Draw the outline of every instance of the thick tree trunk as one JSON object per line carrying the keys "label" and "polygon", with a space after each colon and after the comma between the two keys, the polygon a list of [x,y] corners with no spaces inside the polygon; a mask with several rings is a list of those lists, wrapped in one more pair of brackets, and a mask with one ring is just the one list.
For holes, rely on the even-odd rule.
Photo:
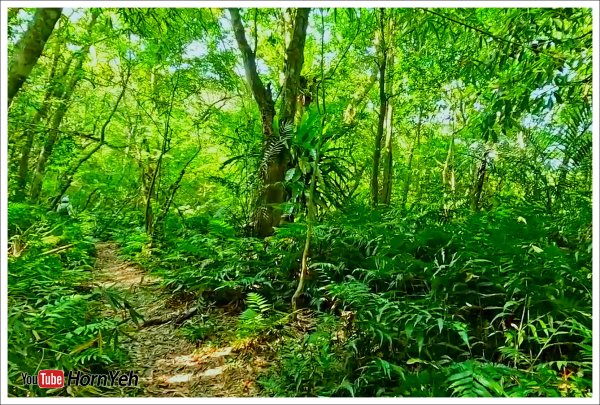
{"label": "thick tree trunk", "polygon": [[266,139],[273,134],[273,124],[275,113],[274,103],[271,95],[270,88],[266,88],[263,84],[258,74],[256,64],[255,55],[248,43],[246,39],[244,28],[238,8],[231,8],[229,10],[232,21],[232,25],[238,46],[241,52],[247,81],[254,97],[258,105],[261,114],[263,133]]}
{"label": "thick tree trunk", "polygon": [[281,136],[294,121],[300,88],[300,75],[304,60],[304,47],[310,9],[306,8],[296,10],[292,36],[286,51],[285,79],[282,91],[283,97],[279,117],[279,134],[274,134],[273,127],[275,112],[270,86],[265,87],[258,74],[256,67],[255,53],[248,44],[240,14],[238,9],[232,8],[230,12],[235,37],[242,55],[247,81],[261,113],[264,141],[263,162],[261,172],[262,187],[260,191],[255,216],[255,233],[260,236],[267,236],[273,233],[273,228],[279,225],[281,218],[281,210],[280,206],[285,200],[285,191],[283,183],[290,159],[289,151],[282,141]]}
{"label": "thick tree trunk", "polygon": [[[260,112],[261,116],[263,134],[265,142],[265,150],[273,135],[273,125],[275,114],[275,109],[270,87],[265,87],[257,72],[255,56],[255,51],[252,50],[247,41],[244,28],[238,8],[229,8],[233,29],[242,57],[247,81]],[[273,224],[275,220],[272,213],[272,207],[265,205],[268,200],[276,201],[283,198],[283,192],[279,190],[268,190],[269,185],[277,181],[279,170],[271,164],[266,166],[261,172],[261,177],[265,190],[261,191],[255,215],[255,233],[262,236],[267,236],[271,232]]]}
{"label": "thick tree trunk", "polygon": [[286,53],[286,61],[284,73],[284,82],[282,92],[282,101],[280,109],[279,118],[280,127],[287,123],[293,123],[296,112],[300,90],[300,76],[304,60],[304,48],[310,8],[297,8],[293,29],[293,34]]}
{"label": "thick tree trunk", "polygon": [[41,8],[37,9],[33,19],[27,30],[16,44],[14,53],[9,63],[8,72],[8,107],[26,80],[42,53],[46,43],[54,28],[54,27],[62,12],[62,8]]}

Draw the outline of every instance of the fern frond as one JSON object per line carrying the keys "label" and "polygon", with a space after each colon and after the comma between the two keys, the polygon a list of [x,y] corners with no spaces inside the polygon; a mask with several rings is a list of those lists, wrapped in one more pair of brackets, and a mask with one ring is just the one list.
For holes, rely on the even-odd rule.
{"label": "fern frond", "polygon": [[285,123],[280,129],[279,133],[267,139],[262,159],[260,165],[260,170],[263,175],[266,174],[267,167],[272,162],[280,155],[284,148],[289,149],[289,141],[291,140],[294,130],[293,124],[289,123]]}
{"label": "fern frond", "polygon": [[257,312],[263,314],[271,310],[272,308],[267,299],[259,294],[258,293],[250,292],[248,294],[246,302],[249,308]]}
{"label": "fern frond", "polygon": [[[483,365],[475,361],[469,360],[461,363],[457,363],[452,367],[450,367],[451,373],[447,378],[446,382],[453,396],[466,397],[492,397],[505,396],[504,388],[494,380],[502,376],[494,365]],[[505,369],[505,367],[499,367]]]}

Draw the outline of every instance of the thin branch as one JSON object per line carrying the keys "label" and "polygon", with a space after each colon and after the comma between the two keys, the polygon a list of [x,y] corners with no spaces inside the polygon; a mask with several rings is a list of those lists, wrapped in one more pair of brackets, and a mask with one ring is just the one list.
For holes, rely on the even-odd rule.
{"label": "thin branch", "polygon": [[254,47],[253,52],[256,57],[258,40],[257,23],[257,15],[258,9],[255,8],[254,11]]}

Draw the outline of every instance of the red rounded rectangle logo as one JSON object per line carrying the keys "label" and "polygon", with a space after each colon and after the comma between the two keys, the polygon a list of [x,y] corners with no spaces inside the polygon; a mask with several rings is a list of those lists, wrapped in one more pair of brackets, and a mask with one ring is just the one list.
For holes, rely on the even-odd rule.
{"label": "red rounded rectangle logo", "polygon": [[62,388],[64,385],[64,374],[63,370],[42,370],[38,372],[37,381],[39,388]]}

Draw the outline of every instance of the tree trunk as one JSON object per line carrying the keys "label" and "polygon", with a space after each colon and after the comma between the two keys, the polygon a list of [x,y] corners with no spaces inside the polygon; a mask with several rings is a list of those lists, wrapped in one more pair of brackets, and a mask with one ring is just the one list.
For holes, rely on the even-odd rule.
{"label": "tree trunk", "polygon": [[279,119],[280,129],[287,123],[293,123],[296,112],[300,90],[300,76],[304,60],[304,48],[310,8],[297,8],[293,29],[293,34],[286,53],[286,60],[284,74],[285,77],[282,92],[282,103],[280,108]]}
{"label": "tree trunk", "polygon": [[54,27],[62,12],[62,8],[38,8],[33,19],[27,30],[15,46],[15,50],[8,67],[8,107],[26,80],[42,53],[46,43],[54,28]]}
{"label": "tree trunk", "polygon": [[[42,122],[48,112],[50,105],[49,101],[53,92],[52,85],[47,88],[42,104],[25,130],[25,141],[21,149],[21,157],[19,161],[17,184],[17,191],[15,197],[16,202],[25,199],[25,190],[27,181],[27,177],[29,169],[29,159],[33,145],[38,123]],[[49,81],[51,84],[54,78],[59,57],[59,52],[56,52],[54,57],[50,75]]]}
{"label": "tree trunk", "polygon": [[[383,161],[383,180],[380,198],[380,202],[386,205],[389,205],[391,200],[391,194],[393,167],[393,106],[391,100],[388,98],[386,113],[385,128],[385,137]],[[386,81],[386,97],[394,92],[393,89],[393,83],[394,61],[393,49],[389,49],[388,52],[389,64],[387,73],[388,77]],[[390,29],[392,29],[391,22],[390,23]]]}
{"label": "tree trunk", "polygon": [[367,84],[360,93],[355,93],[351,103],[349,103],[344,112],[344,124],[350,125],[354,122],[357,111],[358,108],[373,86],[377,81],[378,73],[373,73],[370,78]]}
{"label": "tree trunk", "polygon": [[58,45],[54,57],[49,79],[49,85],[44,97],[42,105],[33,118],[25,131],[25,142],[21,149],[21,157],[19,161],[18,177],[17,182],[17,191],[15,197],[17,201],[23,200],[26,195],[26,189],[29,170],[29,161],[36,134],[39,130],[38,125],[45,120],[50,110],[53,98],[58,98],[62,97],[64,90],[62,84],[66,77],[74,57],[71,57],[58,78],[55,77],[57,66],[60,55],[60,50]]}
{"label": "tree trunk", "polygon": [[58,139],[60,134],[60,126],[65,115],[68,109],[68,103],[76,87],[78,82],[82,76],[81,71],[85,56],[85,51],[80,57],[79,61],[73,73],[73,75],[67,89],[62,95],[61,101],[54,114],[51,127],[47,138],[40,152],[33,178],[30,195],[32,201],[37,203],[41,190],[47,162]]}
{"label": "tree trunk", "polygon": [[477,174],[476,183],[473,190],[472,197],[473,195],[472,202],[472,209],[477,212],[480,208],[481,198],[484,186],[487,166],[487,162],[489,153],[487,150],[484,154]]}
{"label": "tree trunk", "polygon": [[291,300],[292,308],[294,312],[298,309],[298,300],[303,292],[304,291],[306,279],[308,271],[308,260],[313,232],[313,225],[316,215],[315,210],[316,212],[314,197],[316,185],[316,181],[319,176],[319,166],[317,163],[320,159],[320,143],[322,139],[322,132],[316,149],[315,158],[315,163],[313,167],[309,189],[307,205],[308,214],[307,219],[307,230],[305,243],[303,251],[301,265],[299,281],[297,288],[294,293]]}
{"label": "tree trunk", "polygon": [[[41,191],[47,162],[58,139],[60,134],[59,129],[61,123],[67,111],[67,99],[63,99],[60,104],[55,113],[52,121],[52,125],[47,138],[40,152],[34,174],[30,194],[31,202],[37,202]],[[70,91],[65,97],[69,98],[72,91]]]}
{"label": "tree trunk", "polygon": [[454,192],[455,188],[453,161],[454,151],[454,146],[455,140],[454,133],[452,133],[448,148],[447,154],[442,171],[442,178],[444,189],[449,188],[451,192]]}
{"label": "tree trunk", "polygon": [[448,218],[455,205],[454,200],[455,187],[456,185],[455,181],[454,162],[453,164],[454,156],[455,132],[453,131],[451,135],[446,158],[442,171],[443,202],[444,215]]}
{"label": "tree trunk", "polygon": [[416,130],[416,134],[411,147],[408,158],[407,167],[407,172],[405,181],[403,189],[401,204],[402,211],[405,212],[409,193],[412,180],[412,168],[414,156],[415,149],[420,145],[421,124],[423,111],[422,106],[419,110],[419,119]]}
{"label": "tree trunk", "polygon": [[563,191],[567,186],[567,177],[569,170],[569,164],[571,159],[570,154],[568,150],[566,150],[561,164],[558,169],[559,173],[558,179],[555,186],[556,190],[556,200],[562,203],[563,195]]}
{"label": "tree trunk", "polygon": [[[78,62],[74,69],[71,79],[66,89],[61,94],[61,98],[60,103],[55,112],[52,121],[52,125],[45,143],[43,145],[39,155],[32,183],[30,195],[32,202],[37,202],[40,195],[47,162],[58,139],[60,134],[60,126],[65,115],[68,109],[68,105],[69,101],[72,96],[79,81],[83,75],[82,69],[85,58],[89,50],[91,44],[87,44],[79,56]],[[94,15],[87,30],[91,31],[96,21],[96,16]]]}
{"label": "tree trunk", "polygon": [[94,195],[101,189],[99,188],[95,188],[89,195],[87,199],[85,204],[81,210],[80,213],[85,211],[91,202]]}
{"label": "tree trunk", "polygon": [[285,201],[285,191],[283,183],[290,159],[289,152],[281,136],[288,131],[289,125],[293,125],[300,88],[300,75],[304,60],[304,48],[310,8],[297,9],[293,27],[293,33],[286,51],[285,79],[282,91],[283,97],[279,117],[279,134],[273,134],[273,123],[275,115],[275,110],[270,87],[270,83],[266,88],[262,83],[256,68],[255,52],[250,47],[247,42],[242,21],[238,9],[232,8],[230,12],[235,37],[242,55],[247,81],[260,110],[263,129],[264,141],[263,159],[260,176],[262,181],[255,217],[255,231],[258,236],[267,236],[273,233],[273,228],[279,225],[281,218],[281,211],[280,204]]}
{"label": "tree trunk", "polygon": [[161,234],[164,234],[164,224],[168,214],[170,207],[179,188],[182,180],[188,167],[197,156],[201,152],[199,148],[194,154],[185,164],[180,172],[178,177],[174,183],[169,187],[169,194],[164,202],[159,215],[154,224],[153,229],[152,240],[154,241],[158,235],[157,232],[160,229]]}
{"label": "tree trunk", "polygon": [[381,154],[381,144],[384,134],[388,100],[386,94],[386,77],[387,51],[385,37],[385,20],[384,22],[385,13],[384,9],[380,9],[380,44],[379,48],[380,52],[379,77],[379,99],[380,103],[378,125],[375,141],[373,156],[373,162],[371,188],[372,206],[377,206],[379,202],[379,170]]}
{"label": "tree trunk", "polygon": [[255,53],[250,47],[246,39],[244,28],[238,8],[229,8],[233,28],[237,43],[242,55],[246,77],[254,98],[258,105],[261,114],[263,133],[265,138],[269,138],[273,133],[273,122],[275,114],[275,110],[270,88],[266,88],[263,84],[258,74],[256,66]]}
{"label": "tree trunk", "polygon": [[393,107],[391,103],[388,103],[387,110],[387,114],[385,126],[386,126],[386,134],[384,146],[383,167],[383,179],[380,200],[384,205],[389,205],[391,200],[391,194],[393,167],[393,125],[392,121],[393,117]]}
{"label": "tree trunk", "polygon": [[152,235],[154,231],[153,227],[154,225],[154,214],[152,206],[152,200],[156,184],[157,176],[161,169],[162,159],[166,151],[167,134],[163,139],[163,143],[159,157],[157,161],[156,167],[152,174],[151,180],[147,190],[144,213],[145,223],[145,230],[148,235]]}
{"label": "tree trunk", "polygon": [[157,179],[159,178],[162,168],[162,162],[165,155],[170,149],[170,135],[171,131],[170,123],[176,92],[178,88],[180,78],[180,74],[178,70],[175,84],[173,85],[168,108],[166,112],[166,118],[160,155],[158,156],[156,167],[152,174],[152,177],[147,192],[145,206],[145,229],[148,236],[153,236],[155,223],[154,218],[154,214],[152,206],[152,199],[154,196],[158,203],[160,187],[157,187]]}

